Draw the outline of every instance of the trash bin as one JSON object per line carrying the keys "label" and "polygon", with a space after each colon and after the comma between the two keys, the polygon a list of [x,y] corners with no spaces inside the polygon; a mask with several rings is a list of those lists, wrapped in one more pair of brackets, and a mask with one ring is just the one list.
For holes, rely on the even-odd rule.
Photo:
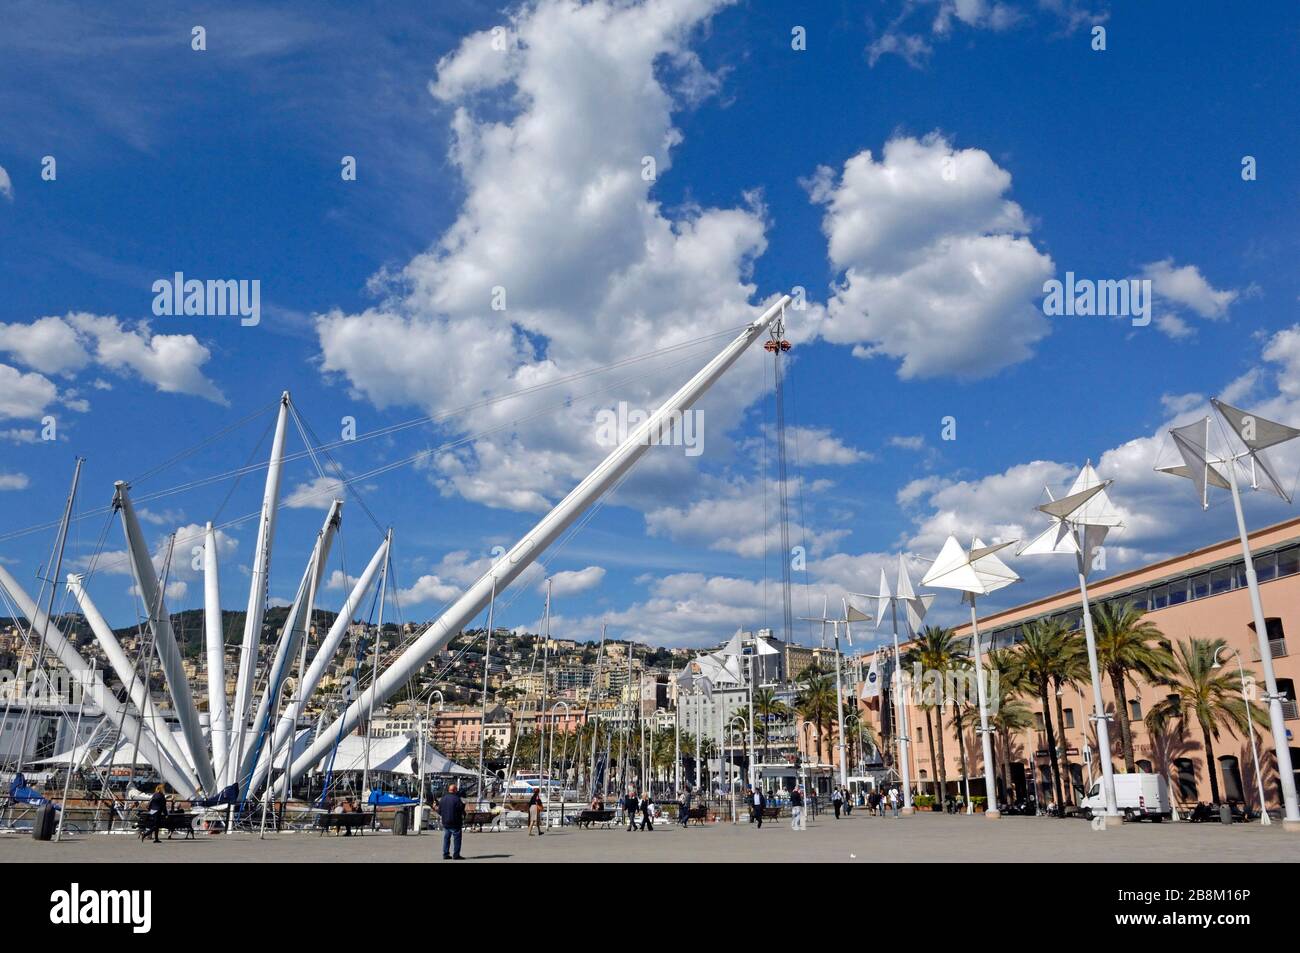
{"label": "trash bin", "polygon": [[401,807],[394,813],[391,826],[391,832],[395,835],[405,835],[409,831],[411,820],[411,807]]}
{"label": "trash bin", "polygon": [[1233,823],[1232,810],[1230,805],[1225,804],[1220,806],[1219,810],[1221,823],[1228,824]]}
{"label": "trash bin", "polygon": [[33,839],[45,841],[51,840],[55,831],[57,818],[53,804],[48,802],[37,807],[32,830]]}

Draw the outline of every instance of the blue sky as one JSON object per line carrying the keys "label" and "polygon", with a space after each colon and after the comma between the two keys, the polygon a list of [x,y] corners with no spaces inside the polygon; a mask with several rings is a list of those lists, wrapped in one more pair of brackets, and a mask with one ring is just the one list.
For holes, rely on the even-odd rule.
{"label": "blue sky", "polygon": [[[355,416],[359,435],[431,413],[452,417],[336,448],[333,459],[351,476],[460,440],[456,447],[358,484],[380,525],[393,525],[401,617],[427,619],[600,459],[591,421],[614,400],[649,407],[708,358],[721,340],[468,413],[464,405],[740,325],[777,292],[803,285],[811,307],[790,317],[789,420],[799,431],[794,541],[809,548],[795,614],[875,581],[899,549],[933,556],[947,534],[1012,537],[1032,531],[1043,485],[1064,486],[1087,457],[1098,463],[1129,523],[1110,548],[1110,572],[1228,535],[1225,507],[1200,514],[1187,487],[1152,473],[1166,427],[1198,417],[1215,393],[1292,423],[1299,421],[1297,19],[1292,6],[1268,5],[1213,19],[1177,4],[927,2],[786,6],[662,0],[643,4],[417,5],[139,6],[129,15],[63,3],[19,5],[0,48],[0,560],[30,582],[48,555],[52,532],[14,533],[56,519],[77,453],[88,458],[68,560],[80,569],[104,543],[92,593],[116,625],[135,619],[118,526],[100,513],[118,479],[134,480],[139,498],[265,458],[272,407],[284,388],[320,439],[337,440],[342,417]],[[606,618],[615,634],[693,645],[779,619],[771,431],[770,380],[757,350],[705,400],[705,453],[656,448],[625,486],[545,568],[563,582],[556,626],[584,639]],[[1042,281],[1070,272],[1093,279],[1151,278],[1156,298],[1150,327],[1119,318],[1043,316]],[[152,315],[152,282],[173,274],[261,281],[262,321]],[[260,472],[142,502],[155,546],[173,529],[254,514],[261,498]],[[290,598],[323,510],[284,508],[273,557],[272,596]],[[254,533],[247,519],[228,527],[222,553],[224,603],[242,608]],[[352,502],[331,568],[354,573],[379,541],[380,529]],[[1002,605],[1065,587],[1067,564],[1020,560],[1024,583],[999,595]],[[504,623],[530,626],[541,613],[536,577],[512,592]],[[179,566],[170,609],[201,605],[202,579]],[[159,473],[134,479],[258,409],[263,414]],[[1255,525],[1286,517],[1286,506],[1260,496],[1249,501]],[[302,458],[287,468],[285,496],[319,476]],[[509,295],[504,313],[486,304],[496,285]],[[357,158],[356,181],[340,178],[341,157]],[[58,440],[39,440],[44,416],[55,417]],[[955,619],[956,597],[944,595],[935,613]],[[193,26],[205,27],[207,50],[190,49]],[[1242,157],[1255,157],[1258,178],[1242,180]],[[957,440],[939,437],[947,415],[957,418]],[[57,179],[41,179],[43,156],[56,158]],[[641,178],[643,155],[656,158],[654,182]],[[1283,454],[1283,472],[1294,481],[1300,457]],[[793,28],[805,28],[806,50],[791,49]]]}

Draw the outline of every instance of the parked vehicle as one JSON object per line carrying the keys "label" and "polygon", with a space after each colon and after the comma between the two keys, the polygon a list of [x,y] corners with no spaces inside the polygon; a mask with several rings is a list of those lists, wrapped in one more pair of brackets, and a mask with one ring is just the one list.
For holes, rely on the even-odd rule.
{"label": "parked vehicle", "polygon": [[[1114,774],[1117,808],[1129,820],[1148,820],[1159,822],[1171,816],[1171,805],[1167,779],[1162,775],[1144,773]],[[1105,798],[1099,778],[1079,804],[1081,813],[1088,818],[1105,812]]]}

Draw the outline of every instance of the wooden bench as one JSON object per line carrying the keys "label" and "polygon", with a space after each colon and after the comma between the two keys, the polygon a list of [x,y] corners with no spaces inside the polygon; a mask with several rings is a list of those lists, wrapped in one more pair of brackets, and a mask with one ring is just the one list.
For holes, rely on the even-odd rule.
{"label": "wooden bench", "polygon": [[615,815],[615,811],[611,809],[607,810],[588,810],[580,812],[575,823],[578,827],[590,828],[593,823],[608,826],[613,822]]}
{"label": "wooden bench", "polygon": [[317,815],[316,826],[322,836],[331,829],[341,832],[346,833],[356,830],[360,833],[374,821],[374,812],[353,812],[351,813],[325,814]]}
{"label": "wooden bench", "polygon": [[155,823],[159,831],[166,831],[169,840],[175,832],[183,832],[186,838],[194,839],[193,820],[193,814],[183,813],[152,814],[143,810],[137,812],[136,824],[142,838],[153,832]]}
{"label": "wooden bench", "polygon": [[493,826],[499,818],[504,822],[504,813],[498,814],[488,811],[465,811],[463,823],[463,828],[471,828],[481,833],[485,825],[489,827]]}
{"label": "wooden bench", "polygon": [[763,818],[766,820],[772,820],[779,819],[781,815],[781,808],[778,806],[767,806],[763,808]]}

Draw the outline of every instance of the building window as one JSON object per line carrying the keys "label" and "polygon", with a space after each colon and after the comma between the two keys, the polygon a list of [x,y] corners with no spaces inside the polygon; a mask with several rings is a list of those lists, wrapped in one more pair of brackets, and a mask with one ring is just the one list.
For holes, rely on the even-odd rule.
{"label": "building window", "polygon": [[1064,708],[1063,713],[1064,727],[1071,729],[1075,727],[1074,716],[1073,710],[1070,708]]}
{"label": "building window", "polygon": [[1128,701],[1129,713],[1130,722],[1136,722],[1141,720],[1142,716],[1140,700],[1136,699],[1132,699]]}
{"label": "building window", "polygon": [[1185,801],[1197,801],[1197,788],[1195,763],[1189,758],[1178,758],[1175,763],[1179,799]]}
{"label": "building window", "polygon": [[1041,712],[1035,712],[1034,717],[1036,730],[1040,731],[1040,732],[1045,730],[1045,723],[1043,715]]}
{"label": "building window", "polygon": [[1170,589],[1169,585],[1163,585],[1154,588],[1152,591],[1151,604],[1151,609],[1161,609],[1169,606],[1169,595]]}
{"label": "building window", "polygon": [[1144,773],[1148,774],[1152,773],[1152,765],[1151,761],[1144,759],[1140,759],[1135,762],[1135,765],[1138,770],[1138,773]]}
{"label": "building window", "polygon": [[1169,594],[1168,604],[1172,606],[1184,603],[1189,599],[1189,580],[1185,578],[1170,583],[1168,586]]}
{"label": "building window", "polygon": [[1210,575],[1210,595],[1217,595],[1228,591],[1232,588],[1234,575],[1232,567],[1222,567],[1212,571]]}
{"label": "building window", "polygon": [[1279,551],[1277,555],[1277,577],[1293,575],[1300,571],[1300,546],[1294,546],[1285,550]]}
{"label": "building window", "polygon": [[1297,698],[1293,680],[1286,678],[1277,678],[1278,693],[1284,696],[1281,702],[1284,720],[1291,721],[1300,717],[1300,710],[1297,705]]}
{"label": "building window", "polygon": [[1207,597],[1210,593],[1210,573],[1202,573],[1191,578],[1192,599],[1199,599]]}

